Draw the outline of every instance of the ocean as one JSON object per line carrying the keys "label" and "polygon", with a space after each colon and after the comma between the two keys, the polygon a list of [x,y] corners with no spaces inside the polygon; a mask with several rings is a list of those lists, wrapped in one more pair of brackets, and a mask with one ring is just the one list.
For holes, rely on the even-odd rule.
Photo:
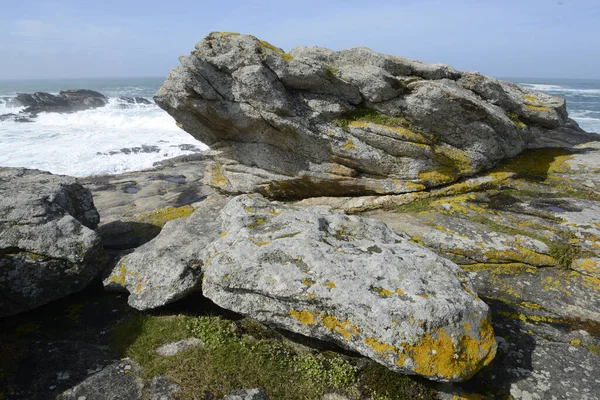
{"label": "ocean", "polygon": [[[54,94],[66,89],[91,89],[104,94],[109,100],[108,106],[70,114],[42,113],[31,123],[0,121],[0,166],[23,167],[45,170],[58,174],[81,176],[118,173],[149,168],[157,161],[198,151],[207,147],[179,128],[172,117],[153,103],[152,98],[166,79],[162,78],[131,78],[74,80],[0,81],[0,114],[19,112],[20,108],[7,107],[7,101],[18,93],[48,92]],[[128,104],[121,100],[121,96],[138,96],[150,100],[152,104]]]}
{"label": "ocean", "polygon": [[[206,149],[204,145],[179,128],[173,118],[153,103],[152,98],[164,81],[165,77],[151,78],[132,78],[65,80],[0,81],[0,115],[18,112],[19,108],[7,107],[7,103],[18,93],[29,93],[41,91],[57,94],[62,89],[89,89],[98,91],[110,99],[106,107],[70,114],[42,113],[31,123],[0,121],[0,166],[36,168],[58,174],[81,176],[118,173],[149,168],[157,161]],[[583,80],[515,78],[502,78],[529,88],[565,98],[570,116],[585,130],[600,133],[600,80]],[[151,100],[151,105],[127,104],[121,100],[120,96],[138,96]]]}

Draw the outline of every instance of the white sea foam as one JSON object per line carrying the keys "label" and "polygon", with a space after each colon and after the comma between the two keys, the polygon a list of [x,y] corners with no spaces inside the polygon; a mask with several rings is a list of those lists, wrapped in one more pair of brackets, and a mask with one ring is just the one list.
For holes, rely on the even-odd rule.
{"label": "white sea foam", "polygon": [[544,91],[560,93],[580,94],[585,95],[600,95],[600,89],[591,89],[569,88],[557,85],[542,84],[520,83],[518,84],[526,88],[538,91]]}
{"label": "white sea foam", "polygon": [[[155,162],[167,158],[192,153],[188,150],[182,150],[178,145],[189,144],[205,149],[204,145],[176,126],[174,119],[154,104],[148,105],[135,104],[129,105],[118,99],[112,97],[106,107],[69,114],[41,113],[33,123],[0,122],[0,165],[7,166],[35,168],[49,171],[54,173],[81,176],[109,173],[117,173],[148,168]],[[160,151],[147,153],[139,152],[121,153],[119,149],[129,149],[143,146],[157,146]],[[16,110],[8,108],[0,110],[0,114]]]}
{"label": "white sea foam", "polygon": [[561,90],[562,86],[557,85],[543,84],[522,83],[521,83],[518,84],[521,85],[525,87],[530,89],[542,91],[555,90]]}

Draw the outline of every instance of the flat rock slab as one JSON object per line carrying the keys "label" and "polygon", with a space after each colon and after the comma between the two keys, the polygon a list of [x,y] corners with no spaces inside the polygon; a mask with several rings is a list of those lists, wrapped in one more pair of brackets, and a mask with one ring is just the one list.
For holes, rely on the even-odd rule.
{"label": "flat rock slab", "polygon": [[54,175],[42,171],[17,168],[1,168],[0,173],[0,317],[25,311],[81,290],[98,274],[106,261],[99,236],[93,231],[99,220],[90,192],[77,182],[76,178]]}
{"label": "flat rock slab", "polygon": [[92,192],[96,206],[100,214],[101,220],[98,232],[101,236],[105,248],[121,250],[137,247],[156,237],[166,222],[174,218],[190,214],[189,210],[191,205],[202,201],[215,191],[202,183],[203,172],[207,164],[206,158],[202,153],[189,156],[183,156],[157,163],[154,168],[142,171],[131,172],[115,175],[104,175],[81,178],[80,182]]}

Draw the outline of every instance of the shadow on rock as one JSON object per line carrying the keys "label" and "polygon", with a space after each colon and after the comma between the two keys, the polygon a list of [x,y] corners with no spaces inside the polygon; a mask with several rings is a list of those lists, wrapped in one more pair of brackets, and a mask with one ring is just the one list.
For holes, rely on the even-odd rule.
{"label": "shadow on rock", "polygon": [[131,221],[123,221],[117,220],[101,226],[97,229],[97,233],[101,236],[103,245],[105,249],[114,249],[121,250],[134,248],[144,244],[155,238],[160,233],[161,228],[153,224]]}

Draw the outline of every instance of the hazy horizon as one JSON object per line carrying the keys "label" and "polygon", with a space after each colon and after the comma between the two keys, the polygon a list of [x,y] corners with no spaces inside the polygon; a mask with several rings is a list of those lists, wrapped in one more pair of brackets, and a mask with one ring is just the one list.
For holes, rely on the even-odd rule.
{"label": "hazy horizon", "polygon": [[381,0],[368,3],[355,0],[321,2],[312,0],[291,4],[264,0],[239,3],[232,1],[211,2],[140,0],[123,2],[115,0],[84,4],[74,0],[25,0],[4,5],[0,21],[7,31],[0,38],[0,80],[123,78],[165,76],[177,64],[179,56],[189,54],[195,44],[212,31],[232,31],[252,34],[286,50],[299,45],[328,47],[336,50],[364,45],[376,51],[431,62],[448,64],[459,70],[474,71],[497,77],[573,79],[600,79],[600,4],[594,0],[511,0],[488,2],[477,0],[405,0],[401,1]]}

